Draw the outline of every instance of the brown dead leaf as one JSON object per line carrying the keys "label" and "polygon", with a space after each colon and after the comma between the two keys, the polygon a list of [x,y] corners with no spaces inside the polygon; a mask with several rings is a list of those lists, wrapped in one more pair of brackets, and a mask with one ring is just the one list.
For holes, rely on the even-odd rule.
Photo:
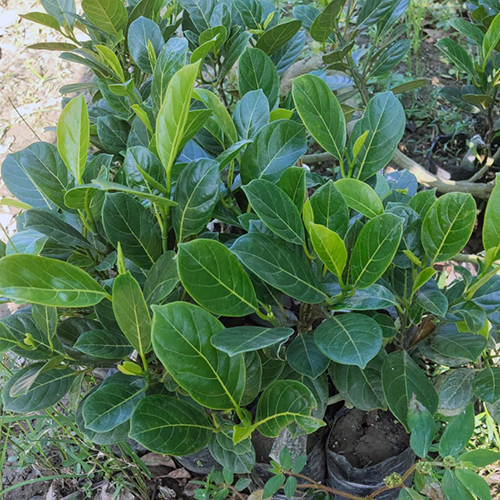
{"label": "brown dead leaf", "polygon": [[247,500],[262,500],[263,489],[258,489],[253,492],[248,496]]}
{"label": "brown dead leaf", "polygon": [[189,472],[184,468],[181,468],[174,470],[167,475],[167,477],[168,477],[176,479],[190,478],[191,476]]}
{"label": "brown dead leaf", "polygon": [[171,457],[167,455],[163,455],[156,453],[151,452],[141,457],[141,459],[145,465],[150,466],[164,466],[173,468],[177,468]]}
{"label": "brown dead leaf", "polygon": [[426,483],[420,492],[430,498],[428,499],[435,500],[445,500],[445,497],[440,485],[437,483]]}

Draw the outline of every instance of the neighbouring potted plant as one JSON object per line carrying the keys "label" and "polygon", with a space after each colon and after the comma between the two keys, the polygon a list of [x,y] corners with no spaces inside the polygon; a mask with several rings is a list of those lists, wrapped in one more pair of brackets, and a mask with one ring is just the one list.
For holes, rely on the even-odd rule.
{"label": "neighbouring potted plant", "polygon": [[[440,480],[448,498],[455,491],[470,491],[469,470],[498,459],[497,453],[475,458],[465,452],[474,416],[470,401],[496,403],[500,371],[488,350],[494,347],[500,302],[498,270],[500,192],[496,186],[488,203],[483,230],[484,252],[475,275],[457,265],[449,282],[433,266],[456,256],[466,247],[477,219],[473,196],[453,192],[437,198],[433,190],[419,191],[416,179],[406,171],[382,175],[404,133],[404,110],[393,93],[375,94],[347,137],[347,122],[341,105],[323,78],[308,74],[294,80],[292,93],[280,100],[279,63],[271,58],[299,34],[293,21],[278,23],[267,2],[236,1],[241,21],[225,3],[208,2],[201,17],[198,2],[182,2],[183,13],[173,10],[159,24],[158,48],[150,37],[137,46],[131,41],[134,23],[148,23],[145,17],[128,13],[104,25],[84,0],[86,18],[75,17],[92,35],[88,47],[77,50],[107,66],[108,76],[96,70],[98,88],[89,107],[82,94],[66,103],[57,127],[57,146],[39,142],[6,158],[1,173],[22,211],[17,218],[19,232],[6,244],[0,263],[0,292],[7,300],[28,305],[0,322],[0,349],[33,361],[14,373],[1,392],[5,411],[34,412],[57,404],[68,391],[82,395],[75,420],[88,439],[104,445],[132,438],[151,450],[176,456],[188,455],[206,448],[224,468],[240,473],[250,472],[255,463],[252,435],[276,439],[286,428],[293,438],[323,429],[327,404],[341,400],[363,412],[387,409],[411,435],[409,444],[420,460],[382,486],[383,476],[371,485],[370,495],[396,489],[416,470],[415,485],[422,492],[429,477]],[[299,164],[307,148],[306,131],[339,164],[331,177],[312,174]],[[285,478],[301,473],[284,451],[278,463],[273,461],[265,495],[274,495],[285,483],[288,496],[305,487]],[[428,461],[430,445],[442,416],[454,416],[438,443],[442,461]],[[102,365],[120,370],[83,394],[84,382]],[[243,41],[226,73],[221,69],[232,54],[221,26]],[[238,90],[231,94],[228,73],[238,59]],[[123,60],[101,43],[115,37]],[[174,33],[180,13],[186,38],[168,38]],[[128,25],[128,51],[119,36]],[[467,381],[451,397],[457,378]],[[257,47],[245,47],[252,36]],[[130,81],[123,69],[134,71]]]}

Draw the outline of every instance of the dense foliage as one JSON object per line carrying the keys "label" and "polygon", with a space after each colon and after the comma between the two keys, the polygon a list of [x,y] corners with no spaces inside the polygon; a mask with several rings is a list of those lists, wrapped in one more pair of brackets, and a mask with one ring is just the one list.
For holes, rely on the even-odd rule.
{"label": "dense foliage", "polygon": [[[428,480],[440,479],[447,498],[469,498],[485,485],[470,471],[496,460],[499,454],[463,452],[474,429],[474,404],[495,404],[500,398],[500,369],[488,350],[495,345],[500,316],[500,279],[497,275],[500,246],[500,187],[495,187],[485,211],[483,229],[484,255],[479,259],[477,276],[458,264],[448,276],[436,264],[452,259],[466,247],[476,224],[476,203],[470,194],[450,193],[437,197],[434,190],[420,190],[416,178],[406,170],[383,174],[404,133],[404,109],[393,91],[370,96],[367,80],[387,73],[403,59],[410,45],[396,25],[408,2],[366,0],[361,7],[335,0],[324,7],[297,6],[294,19],[283,19],[271,3],[259,0],[163,2],[159,1],[83,0],[81,16],[71,2],[42,1],[46,12],[24,16],[62,32],[71,42],[42,44],[41,49],[65,50],[61,57],[87,65],[96,75],[91,83],[68,85],[62,92],[90,91],[90,105],[81,94],[66,103],[57,126],[57,146],[40,142],[7,157],[1,175],[22,211],[17,217],[18,231],[3,249],[0,264],[0,291],[6,300],[27,306],[0,321],[0,349],[31,361],[11,377],[2,392],[5,411],[36,412],[56,404],[69,392],[82,396],[74,419],[88,439],[102,445],[132,438],[151,450],[176,456],[190,454],[207,446],[217,462],[236,473],[250,472],[255,462],[252,432],[275,439],[286,426],[294,436],[322,428],[331,384],[348,404],[362,410],[389,409],[411,434],[411,445],[419,458],[415,486],[421,490]],[[344,76],[320,70],[294,79],[292,91],[281,95],[280,78],[299,56],[307,39],[303,27],[329,51],[323,61]],[[300,161],[308,148],[308,137],[337,160],[328,176],[309,171]],[[483,37],[483,71],[494,71],[487,61],[498,60],[499,15]],[[352,53],[357,32],[369,28],[377,32],[367,54]],[[117,367],[119,371],[96,384],[91,376],[96,367]],[[272,494],[284,484],[286,464],[275,464],[278,479],[266,492]],[[359,92],[365,105],[362,112],[344,102]],[[402,498],[420,498],[415,490],[405,489]],[[434,423],[451,420],[443,433]],[[332,89],[347,88],[338,99]],[[429,451],[442,457],[427,462]],[[75,29],[89,36],[80,42]],[[419,81],[395,92],[415,88]]]}

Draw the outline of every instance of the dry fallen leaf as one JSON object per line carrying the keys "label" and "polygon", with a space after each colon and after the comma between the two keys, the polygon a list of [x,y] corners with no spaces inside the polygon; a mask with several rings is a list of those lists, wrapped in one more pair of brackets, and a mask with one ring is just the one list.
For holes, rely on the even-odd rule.
{"label": "dry fallen leaf", "polygon": [[164,466],[174,468],[177,467],[169,455],[163,455],[156,453],[151,452],[141,457],[141,459],[145,465],[150,466]]}
{"label": "dry fallen leaf", "polygon": [[186,478],[190,478],[191,476],[189,472],[184,468],[182,468],[174,470],[167,475],[167,477],[178,479]]}

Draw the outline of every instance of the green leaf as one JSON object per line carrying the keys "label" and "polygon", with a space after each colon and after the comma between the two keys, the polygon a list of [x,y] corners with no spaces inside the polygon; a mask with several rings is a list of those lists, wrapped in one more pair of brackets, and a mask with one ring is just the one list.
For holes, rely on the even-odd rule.
{"label": "green leaf", "polygon": [[441,488],[447,500],[474,500],[474,498],[469,492],[462,484],[457,478],[454,471],[449,470],[445,470],[441,485]]}
{"label": "green leaf", "polygon": [[150,41],[157,56],[160,53],[165,43],[159,26],[153,21],[141,16],[132,22],[129,27],[127,41],[130,55],[139,69],[150,75],[154,72],[153,71],[148,53],[148,44]]}
{"label": "green leaf", "polygon": [[257,428],[262,435],[273,438],[278,436],[282,429],[293,422],[309,434],[325,424],[322,421],[310,416],[312,410],[317,404],[311,392],[306,386],[299,382],[290,380],[280,380],[273,383],[265,389],[261,395],[257,406],[254,427]]}
{"label": "green leaf", "polygon": [[321,303],[326,297],[321,284],[317,282],[316,278],[302,250],[293,251],[281,241],[261,233],[249,233],[237,239],[233,245],[232,250],[251,272],[267,283],[296,299],[308,303]]}
{"label": "green leaf", "polygon": [[254,142],[248,145],[241,158],[241,176],[244,185],[255,179],[266,179],[273,182],[277,182],[285,170],[294,165],[301,156],[305,153],[307,148],[305,130],[303,126],[291,120],[277,120],[266,125],[253,137]]}
{"label": "green leaf", "polygon": [[187,39],[174,37],[169,39],[158,56],[153,72],[151,92],[151,98],[154,112],[158,113],[162,105],[168,85],[173,75],[183,67],[186,61],[188,46]]}
{"label": "green leaf", "polygon": [[56,18],[61,25],[66,25],[73,29],[75,23],[75,19],[72,14],[76,13],[75,3],[74,0],[42,0],[40,2],[48,14]]}
{"label": "green leaf", "polygon": [[26,48],[36,50],[62,51],[71,51],[79,47],[71,43],[61,42],[43,42],[41,43],[29,44]]}
{"label": "green leaf", "polygon": [[355,243],[350,262],[350,280],[354,287],[361,288],[365,288],[375,283],[382,275],[390,264],[399,246],[403,231],[403,222],[401,218],[392,214],[387,213],[378,216],[369,221],[362,229]]}
{"label": "green leaf", "polygon": [[144,396],[144,384],[132,384],[116,383],[110,382],[100,387],[86,398],[82,408],[82,415],[84,419],[86,427],[96,432],[109,432],[125,421],[129,420],[136,405]]}
{"label": "green leaf", "polygon": [[347,252],[343,241],[337,234],[326,227],[312,223],[309,226],[311,240],[314,250],[330,272],[337,276],[342,283],[342,274],[347,261]]}
{"label": "green leaf", "polygon": [[486,449],[473,449],[475,450],[468,451],[459,456],[458,460],[462,462],[469,463],[476,467],[481,468],[485,467],[499,460],[500,460],[500,453],[492,450]]}
{"label": "green leaf", "polygon": [[443,458],[449,455],[456,456],[465,448],[473,434],[475,425],[473,404],[470,404],[447,425],[439,443],[439,453]]}
{"label": "green leaf", "polygon": [[284,473],[279,473],[281,474],[273,475],[266,483],[262,491],[262,497],[264,500],[275,495],[284,484],[286,479]]}
{"label": "green leaf", "polygon": [[161,395],[152,395],[141,399],[132,414],[130,436],[148,449],[158,453],[179,456],[193,453],[203,448],[208,444],[213,432],[213,427],[203,412],[193,405],[177,398]]}
{"label": "green leaf", "polygon": [[242,407],[246,406],[254,401],[260,392],[262,384],[262,379],[263,371],[262,362],[260,356],[257,352],[253,351],[245,353],[245,372],[246,380],[245,389],[240,403]]}
{"label": "green leaf", "polygon": [[455,18],[450,20],[450,24],[454,29],[458,31],[463,35],[470,39],[478,45],[482,47],[484,36],[484,34],[478,26],[461,18]]}
{"label": "green leaf", "polygon": [[106,359],[122,359],[128,356],[132,353],[133,349],[131,345],[123,335],[105,330],[96,329],[85,332],[78,338],[74,346],[82,352],[91,356]]}
{"label": "green leaf", "polygon": [[57,128],[57,147],[60,155],[66,166],[78,183],[80,183],[86,164],[88,151],[90,143],[90,125],[87,107],[83,94],[80,94],[69,102],[64,108],[58,121]]}
{"label": "green leaf", "polygon": [[349,313],[347,314],[337,315],[325,321],[315,330],[314,335],[315,342],[324,355],[330,359],[338,363],[352,365],[356,365],[361,368],[365,368],[368,362],[376,356],[382,346],[382,330],[380,326],[376,321],[369,317],[358,313]]}
{"label": "green leaf", "polygon": [[57,307],[87,307],[97,304],[107,295],[105,291],[90,275],[78,268],[62,261],[33,255],[19,254],[3,257],[0,261],[0,294],[14,301],[25,302]]}
{"label": "green leaf", "polygon": [[130,131],[130,125],[124,120],[118,117],[110,115],[100,116],[97,119],[97,135],[105,150],[114,155],[119,155],[126,150]]}
{"label": "green leaf", "polygon": [[294,37],[299,30],[302,24],[300,20],[292,20],[278,25],[266,31],[259,39],[256,45],[257,48],[263,50],[267,55],[271,55],[278,51],[285,44]]}
{"label": "green leaf", "polygon": [[382,53],[376,60],[371,71],[371,75],[375,77],[385,75],[402,61],[409,51],[411,44],[411,40],[399,40],[384,49]]}
{"label": "green leaf", "polygon": [[256,462],[256,454],[251,440],[247,439],[235,444],[231,434],[226,431],[222,431],[214,435],[214,436],[208,447],[211,454],[224,468],[236,474],[245,474],[251,472]]}
{"label": "green leaf", "polygon": [[139,284],[132,276],[129,271],[116,277],[113,283],[113,311],[117,322],[125,336],[130,343],[142,356],[148,352],[151,346],[151,320],[147,304]]}
{"label": "green leaf", "polygon": [[382,388],[381,375],[382,362],[384,358],[380,354],[367,363],[365,370],[353,365],[347,365],[336,363],[330,363],[329,374],[335,386],[345,399],[348,404],[365,411],[371,411],[378,408],[386,409],[387,405]]}
{"label": "green leaf", "polygon": [[340,192],[348,206],[365,216],[371,219],[379,215],[383,214],[384,210],[382,202],[374,190],[367,183],[355,179],[345,178],[335,182],[334,187]]}
{"label": "green leaf", "polygon": [[464,407],[473,397],[473,389],[472,384],[475,372],[467,368],[461,368],[459,369],[449,370],[439,377],[436,386],[439,398],[439,410],[442,412],[454,412],[459,409]]}
{"label": "green leaf", "polygon": [[475,76],[474,64],[467,51],[456,42],[450,38],[442,38],[436,42],[436,47],[442,51],[448,59],[450,59],[457,67],[470,76],[474,78]]}
{"label": "green leaf", "polygon": [[209,159],[199,159],[187,165],[180,174],[175,191],[174,200],[178,205],[172,209],[172,222],[179,242],[190,235],[196,234],[203,230],[211,219],[213,211],[218,200],[220,180],[219,171],[219,165],[216,161]]}
{"label": "green leaf", "polygon": [[474,379],[473,384],[474,395],[480,399],[489,403],[493,404],[500,399],[500,367],[494,367],[492,368],[485,368],[478,373]]}
{"label": "green leaf", "polygon": [[500,251],[500,184],[498,176],[496,183],[489,197],[484,215],[484,219],[482,236],[485,252],[492,248],[498,249],[497,252]]}
{"label": "green leaf", "polygon": [[304,204],[307,192],[306,189],[306,170],[301,167],[291,167],[284,171],[277,185],[288,195],[288,197],[292,200],[300,214]]}
{"label": "green leaf", "polygon": [[486,67],[486,62],[496,48],[500,41],[500,13],[493,18],[490,24],[486,33],[483,40],[483,49],[484,61],[483,67]]}
{"label": "green leaf", "polygon": [[387,356],[382,367],[382,384],[384,392],[389,408],[396,417],[403,425],[408,426],[407,416],[409,403],[413,396],[434,415],[438,406],[438,397],[434,388],[429,380],[424,373],[405,351],[396,351]]}
{"label": "green leaf", "polygon": [[157,117],[156,130],[156,148],[163,165],[167,174],[167,189],[170,190],[171,184],[171,170],[184,135],[195,81],[198,74],[200,62],[188,65],[182,68],[173,75],[169,82],[162,105]]}
{"label": "green leaf", "polygon": [[238,408],[245,386],[245,362],[242,354],[231,357],[212,346],[211,339],[214,334],[224,328],[221,322],[198,306],[182,302],[176,302],[160,306],[153,306],[154,315],[153,330],[153,344],[156,355],[176,382],[189,393],[192,398],[200,404],[209,408],[224,410]]}
{"label": "green leaf", "polygon": [[274,328],[269,328],[253,326],[242,326],[224,329],[216,333],[212,338],[212,344],[218,349],[225,352],[230,356],[234,356],[242,353],[259,350],[276,344],[285,342],[293,333],[293,329],[284,327]]}
{"label": "green leaf", "polygon": [[476,218],[476,205],[472,196],[464,193],[446,193],[437,200],[429,209],[423,221],[421,237],[423,246],[431,262],[443,261],[451,258],[460,252],[468,242],[473,230]]}
{"label": "green leaf", "polygon": [[269,107],[269,103],[263,91],[259,89],[247,92],[236,105],[233,115],[234,123],[238,134],[241,139],[252,139],[259,130],[269,123],[270,116]]}
{"label": "green leaf", "polygon": [[264,92],[269,102],[270,109],[274,108],[279,98],[279,77],[275,65],[266,53],[258,48],[254,48],[248,47],[239,59],[238,70],[238,79],[240,96],[242,97],[248,92],[260,89]]}
{"label": "green leaf", "polygon": [[33,319],[40,330],[44,334],[47,339],[51,339],[55,336],[57,328],[58,318],[57,308],[44,306],[37,304],[32,304],[32,315]]}
{"label": "green leaf", "polygon": [[30,229],[26,229],[12,235],[6,245],[6,255],[21,254],[27,254],[38,255],[40,254],[49,238],[37,231]]}
{"label": "green leaf", "polygon": [[144,286],[144,296],[146,301],[149,305],[154,304],[159,304],[172,292],[179,282],[179,277],[177,267],[177,257],[174,251],[167,251],[158,259],[148,273]]}
{"label": "green leaf", "polygon": [[421,404],[416,398],[412,398],[409,403],[408,416],[408,426],[411,432],[410,441],[410,446],[417,456],[423,459],[427,456],[437,430],[433,416],[426,407]]}
{"label": "green leaf", "polygon": [[285,496],[290,499],[292,498],[295,493],[297,489],[297,481],[296,477],[292,476],[289,476],[285,484],[284,491]]}
{"label": "green leaf", "polygon": [[304,229],[300,215],[293,201],[278,187],[270,181],[259,179],[255,179],[242,188],[243,189],[253,209],[269,229],[286,241],[299,245],[305,245],[305,236]]}
{"label": "green leaf", "polygon": [[160,230],[151,212],[138,201],[130,195],[125,193],[107,193],[104,204],[102,213],[103,225],[109,241],[116,247],[120,243],[124,256],[142,268],[149,269],[161,254],[161,235]]}
{"label": "green leaf", "polygon": [[[69,390],[77,373],[69,368],[57,369],[52,369],[39,372],[44,364],[37,363],[26,367],[15,372],[3,387],[2,396],[4,410],[21,413],[33,412],[42,410],[50,407],[57,403]],[[17,397],[11,397],[11,390],[16,383],[20,380],[33,376],[37,376],[25,394]]]}
{"label": "green leaf", "polygon": [[4,353],[4,352],[9,350],[13,347],[17,346],[18,341],[16,337],[6,325],[0,322],[0,353]]}
{"label": "green leaf", "polygon": [[339,102],[324,80],[314,75],[303,75],[293,81],[292,93],[297,111],[306,127],[317,142],[328,152],[339,160],[343,159],[346,136],[346,127],[344,115]]}
{"label": "green leaf", "polygon": [[116,36],[126,27],[128,16],[124,3],[120,0],[82,0],[82,8],[88,19],[100,29],[109,35]]}
{"label": "green leaf", "polygon": [[226,316],[244,316],[255,310],[257,306],[255,291],[249,277],[230,250],[222,244],[214,240],[200,239],[179,245],[178,266],[181,282],[191,296],[201,305],[215,314],[220,314]]}
{"label": "green leaf", "polygon": [[486,346],[486,339],[483,335],[478,335],[465,332],[459,332],[455,324],[447,323],[438,329],[431,342],[431,346],[434,350],[443,355],[448,357],[462,359],[467,359],[473,362],[478,358]]}
{"label": "green leaf", "polygon": [[405,116],[403,108],[398,99],[390,92],[384,92],[375,95],[368,104],[362,118],[356,122],[348,142],[348,152],[352,156],[355,141],[369,129],[369,134],[355,161],[353,170],[354,176],[361,180],[365,180],[371,177],[387,165],[392,158],[397,146],[403,135],[405,127]]}
{"label": "green leaf", "polygon": [[325,8],[314,20],[310,28],[311,37],[315,40],[324,44],[333,32],[335,27],[335,22],[337,21],[340,14],[345,3],[345,0],[332,0]]}
{"label": "green leaf", "polygon": [[317,189],[309,199],[313,214],[315,223],[325,226],[339,235],[339,236],[344,237],[347,231],[349,223],[349,208],[344,198],[337,189],[332,180],[329,181]]}
{"label": "green leaf", "polygon": [[329,360],[320,350],[316,344],[312,335],[308,334],[300,334],[289,344],[286,351],[286,355],[288,363],[292,369],[299,373],[315,379],[323,373],[328,368]]}
{"label": "green leaf", "polygon": [[345,298],[341,301],[332,306],[331,305],[332,310],[357,310],[361,311],[383,309],[397,305],[398,302],[391,291],[381,285],[375,284],[366,288],[355,291],[354,295]]}
{"label": "green leaf", "polygon": [[437,290],[430,289],[426,289],[418,293],[416,298],[416,302],[425,312],[429,312],[441,318],[445,316],[448,310],[448,300],[444,294]]}
{"label": "green leaf", "polygon": [[[476,497],[481,500],[491,500],[492,498],[489,484],[480,476],[476,473],[470,470],[466,469],[459,469],[455,471],[455,475],[465,488]],[[498,29],[500,30],[500,26]]]}

